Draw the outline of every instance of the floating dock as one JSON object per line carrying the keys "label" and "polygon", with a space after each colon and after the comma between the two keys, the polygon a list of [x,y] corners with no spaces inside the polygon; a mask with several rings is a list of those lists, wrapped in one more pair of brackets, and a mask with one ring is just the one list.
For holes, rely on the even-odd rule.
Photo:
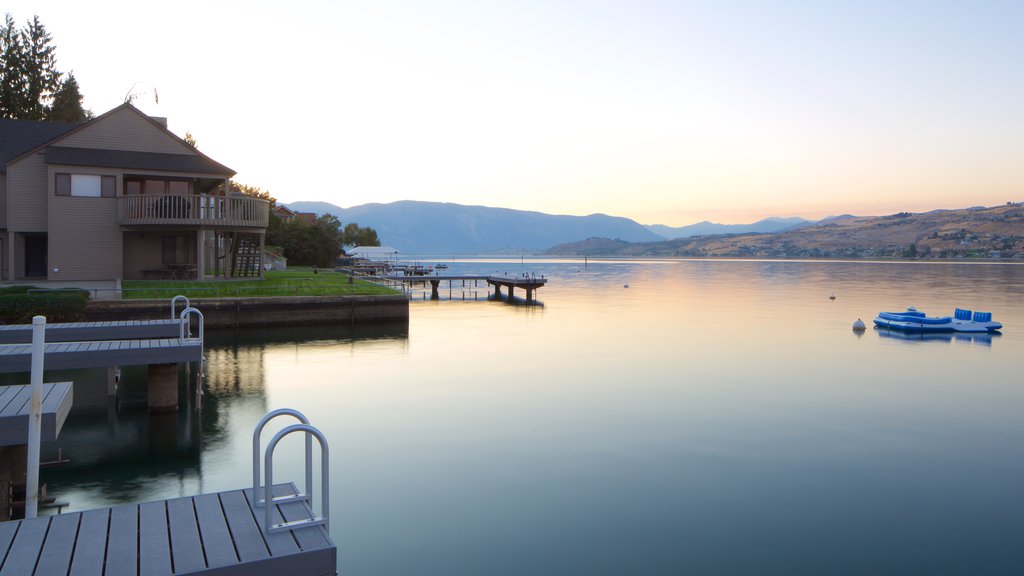
{"label": "floating dock", "polygon": [[[107,340],[158,339],[179,337],[183,321],[179,319],[164,319],[162,320],[144,320],[93,322],[54,323],[46,325],[46,342],[61,342]],[[32,338],[32,324],[20,324],[18,325],[0,325],[0,344],[30,343]]]}
{"label": "floating dock", "polygon": [[[0,386],[0,446],[24,445],[28,443],[28,424],[32,387],[27,385]],[[57,438],[71,408],[73,401],[72,382],[62,382],[60,383],[46,383],[42,384],[41,401],[42,418],[41,423],[41,441],[53,441]]]}
{"label": "floating dock", "polygon": [[[251,489],[222,492],[0,523],[0,574],[91,576],[135,576],[189,574],[213,576],[236,576],[250,574],[288,574],[294,576],[324,576],[337,574],[336,547],[323,525],[308,525],[266,534],[259,520],[264,514],[263,509],[254,509]],[[314,516],[304,501],[293,501],[274,505],[276,519],[288,522],[306,520]],[[275,496],[297,495],[295,484],[274,485]]]}
{"label": "floating dock", "polygon": [[[88,341],[82,342],[57,342],[45,344],[45,370],[71,369],[137,365],[170,364],[198,362],[202,359],[202,342],[197,339],[162,338],[156,339]],[[0,373],[29,372],[31,362],[31,343],[21,344],[0,344]]]}
{"label": "floating dock", "polygon": [[439,287],[441,282],[448,281],[450,286],[455,281],[469,282],[484,281],[495,289],[495,297],[500,298],[503,287],[508,291],[508,300],[512,300],[514,296],[514,290],[518,288],[526,291],[526,302],[533,302],[534,291],[547,284],[547,278],[527,274],[516,276],[479,275],[442,275],[420,276],[385,276],[386,280],[410,284],[419,283],[431,283],[431,299],[439,298]]}

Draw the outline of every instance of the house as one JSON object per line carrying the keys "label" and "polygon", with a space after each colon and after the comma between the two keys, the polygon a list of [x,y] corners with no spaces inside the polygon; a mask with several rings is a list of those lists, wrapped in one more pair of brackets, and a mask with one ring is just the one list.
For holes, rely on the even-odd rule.
{"label": "house", "polygon": [[271,213],[275,216],[283,221],[287,221],[298,220],[310,224],[315,224],[317,217],[316,213],[310,212],[302,212],[294,211],[284,205],[276,205]]}
{"label": "house", "polygon": [[263,244],[269,217],[269,201],[227,193],[234,171],[204,155],[168,130],[165,121],[147,116],[128,102],[81,125],[0,119],[0,282],[63,281],[159,278],[222,278],[262,275]]}

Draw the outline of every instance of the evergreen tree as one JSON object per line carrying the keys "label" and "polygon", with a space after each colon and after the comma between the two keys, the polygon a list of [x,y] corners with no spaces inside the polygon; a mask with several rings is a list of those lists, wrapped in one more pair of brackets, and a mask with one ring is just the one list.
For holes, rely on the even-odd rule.
{"label": "evergreen tree", "polygon": [[56,93],[63,85],[62,74],[56,67],[55,47],[52,43],[52,37],[36,15],[21,29],[16,28],[11,14],[6,14],[0,29],[0,117],[35,120],[48,119],[50,104]]}
{"label": "evergreen tree", "polygon": [[24,107],[23,101],[24,95],[23,53],[21,41],[21,34],[15,26],[12,17],[9,13],[5,15],[3,24],[0,28],[0,117],[7,118],[18,118]]}
{"label": "evergreen tree", "polygon": [[69,73],[54,96],[52,105],[48,111],[46,120],[56,122],[79,123],[87,121],[93,117],[92,112],[84,109],[82,105],[83,97],[80,93],[78,84],[73,73]]}
{"label": "evergreen tree", "polygon": [[56,67],[55,47],[51,44],[52,38],[36,15],[21,32],[24,58],[23,70],[25,78],[25,97],[26,109],[23,118],[33,120],[44,120],[54,94],[61,85],[61,74]]}

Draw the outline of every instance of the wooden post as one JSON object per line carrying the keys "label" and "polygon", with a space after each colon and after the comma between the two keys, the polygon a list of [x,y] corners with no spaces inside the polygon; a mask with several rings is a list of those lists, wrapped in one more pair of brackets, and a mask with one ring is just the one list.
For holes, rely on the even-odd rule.
{"label": "wooden post", "polygon": [[431,299],[434,300],[439,299],[439,295],[438,291],[440,280],[430,280],[431,288]]}
{"label": "wooden post", "polygon": [[33,518],[37,516],[39,493],[39,472],[41,433],[41,396],[44,360],[45,332],[46,318],[42,316],[34,316],[32,323],[31,383],[32,387],[29,418],[26,490],[25,518]]}
{"label": "wooden post", "polygon": [[150,412],[173,412],[178,410],[178,371],[177,364],[150,364],[148,368],[148,403]]}

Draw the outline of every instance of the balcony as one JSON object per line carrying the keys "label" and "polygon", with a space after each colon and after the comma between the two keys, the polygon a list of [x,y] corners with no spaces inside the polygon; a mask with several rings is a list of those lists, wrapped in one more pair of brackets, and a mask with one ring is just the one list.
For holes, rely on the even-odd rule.
{"label": "balcony", "polygon": [[227,228],[267,228],[269,220],[269,201],[243,196],[214,196],[198,195],[194,196],[172,195],[127,195],[118,197],[118,223],[123,226],[143,226],[156,225],[191,226]]}

